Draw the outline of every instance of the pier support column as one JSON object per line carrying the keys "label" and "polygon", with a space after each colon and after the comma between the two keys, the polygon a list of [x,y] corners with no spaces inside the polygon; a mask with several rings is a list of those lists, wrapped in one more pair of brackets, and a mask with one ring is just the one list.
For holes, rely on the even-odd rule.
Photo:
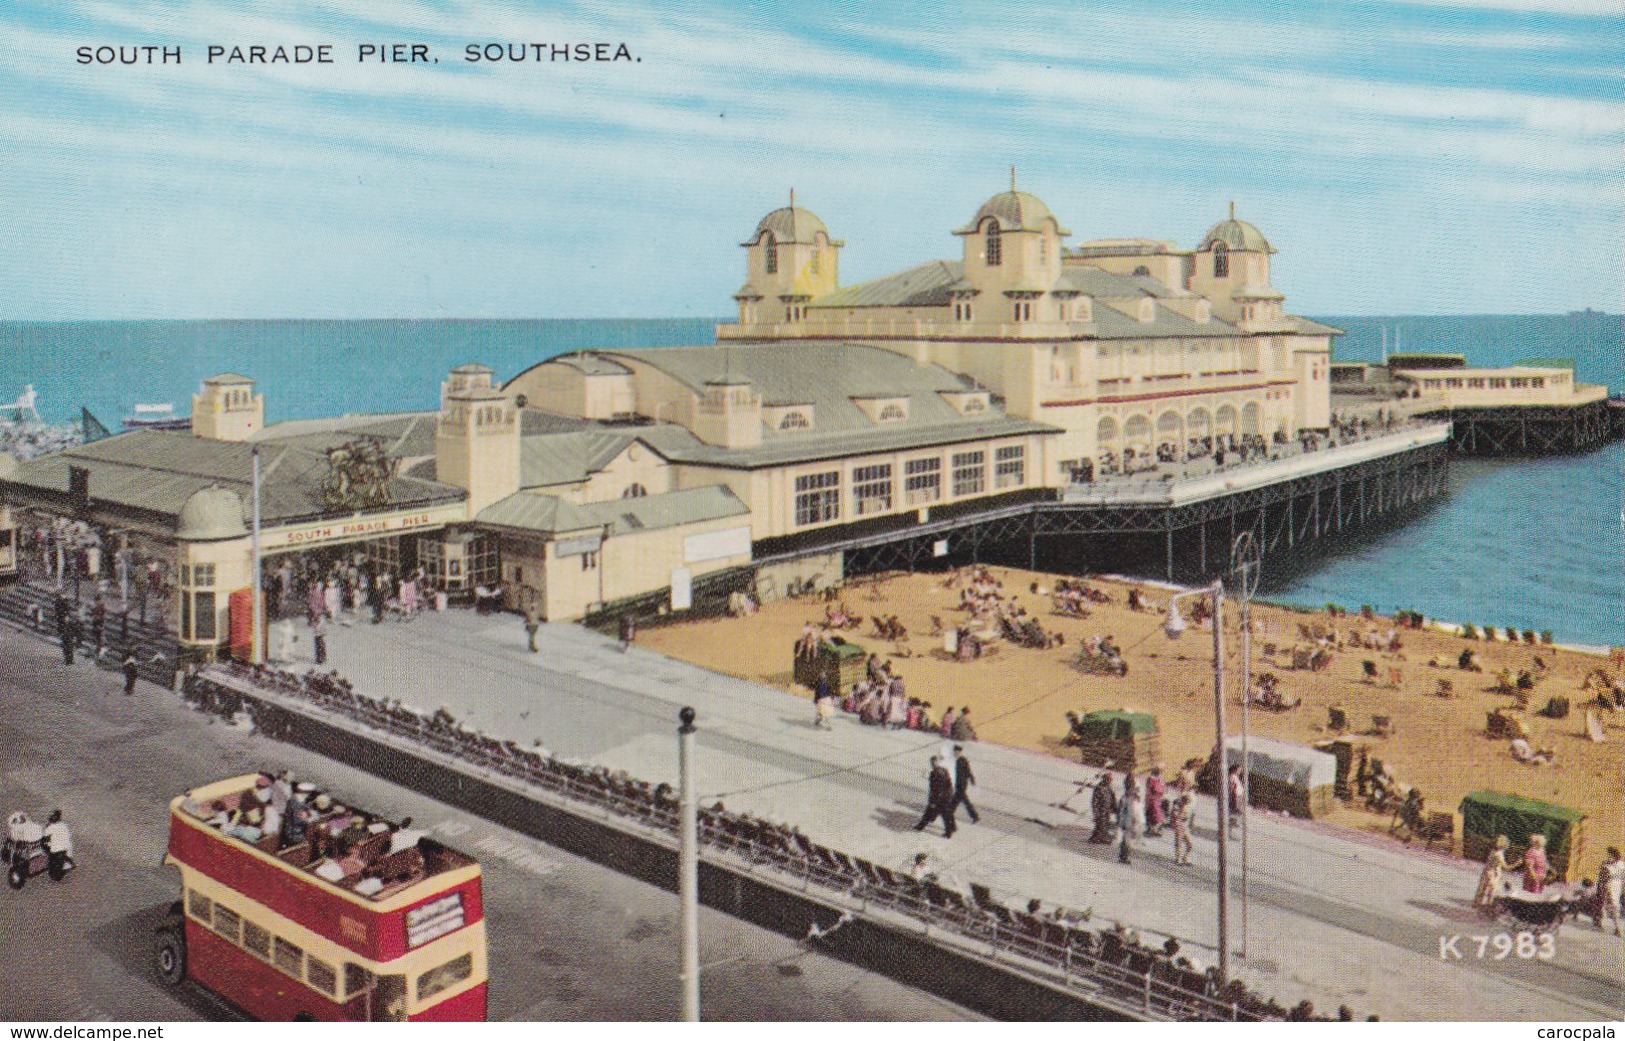
{"label": "pier support column", "polygon": [[1200,535],[1199,540],[1199,574],[1204,577],[1207,573],[1206,552],[1206,530],[1207,522],[1204,520],[1199,527],[1199,531]]}
{"label": "pier support column", "polygon": [[1174,530],[1170,520],[1166,528],[1165,535],[1165,552],[1166,580],[1171,583],[1174,578]]}

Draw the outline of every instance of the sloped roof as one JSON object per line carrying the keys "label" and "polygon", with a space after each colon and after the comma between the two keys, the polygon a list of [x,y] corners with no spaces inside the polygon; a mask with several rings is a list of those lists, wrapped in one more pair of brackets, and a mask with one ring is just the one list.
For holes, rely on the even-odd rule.
{"label": "sloped roof", "polygon": [[380,438],[389,458],[413,458],[434,454],[438,414],[433,411],[395,414],[348,416],[333,419],[292,421],[268,427],[254,439],[261,443],[283,443],[323,452],[363,436]]}
{"label": "sloped roof", "polygon": [[543,487],[580,482],[600,470],[630,445],[635,438],[627,434],[601,429],[589,429],[577,431],[522,438],[520,446],[520,479],[522,487]]}
{"label": "sloped roof", "polygon": [[1296,316],[1285,316],[1295,325],[1297,333],[1313,335],[1343,335],[1344,330],[1305,318]]}
{"label": "sloped roof", "polygon": [[646,496],[584,504],[571,503],[557,496],[520,492],[505,498],[481,511],[476,520],[483,524],[548,533],[568,532],[609,527],[611,535],[623,535],[749,514],[748,507],[725,486],[715,485]]}
{"label": "sloped roof", "polygon": [[[950,371],[936,364],[922,365],[895,352],[856,343],[789,343],[743,343],[702,347],[655,348],[605,352],[628,365],[648,365],[702,394],[706,385],[725,378],[749,383],[765,404],[811,404],[816,418],[813,429],[784,431],[764,427],[760,447],[731,450],[699,442],[687,429],[667,424],[638,428],[637,435],[669,460],[749,468],[845,455],[896,450],[1031,433],[1056,432],[1056,427],[1008,416],[996,408],[975,416],[961,415],[941,394],[965,390],[966,384]],[[907,418],[882,424],[871,420],[853,399],[907,396],[909,403]]]}
{"label": "sloped roof", "polygon": [[951,301],[950,290],[963,278],[963,263],[938,260],[929,262],[884,277],[842,288],[811,301],[810,308],[823,308],[887,306],[945,306]]}
{"label": "sloped roof", "polygon": [[1104,340],[1176,337],[1222,337],[1242,335],[1236,327],[1215,317],[1206,323],[1199,323],[1159,303],[1155,305],[1155,316],[1151,322],[1142,322],[1105,303],[1094,307],[1092,315],[1096,338]]}
{"label": "sloped roof", "polygon": [[1146,296],[1161,298],[1180,296],[1158,280],[1149,276],[1121,275],[1085,265],[1064,265],[1058,284],[1096,298],[1134,298]]}
{"label": "sloped roof", "polygon": [[[25,462],[3,483],[63,494],[68,491],[70,465],[88,469],[90,499],[176,519],[193,494],[214,484],[236,492],[245,504],[252,500],[252,443],[207,440],[181,431],[136,430]],[[321,485],[329,467],[325,453],[299,444],[274,442],[261,444],[261,514],[265,523],[278,523],[323,515]],[[460,501],[467,497],[462,489],[413,476],[397,475],[387,483],[392,508]]]}

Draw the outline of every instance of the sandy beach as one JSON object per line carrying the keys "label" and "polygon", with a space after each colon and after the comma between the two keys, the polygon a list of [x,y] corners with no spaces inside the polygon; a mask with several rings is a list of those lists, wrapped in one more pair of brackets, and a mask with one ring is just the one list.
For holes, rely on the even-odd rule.
{"label": "sandy beach", "polygon": [[[1621,845],[1625,713],[1599,712],[1605,741],[1597,744],[1586,735],[1586,710],[1596,693],[1580,689],[1587,675],[1602,666],[1619,675],[1606,657],[1553,647],[1468,639],[1439,627],[1399,630],[1402,648],[1394,653],[1349,646],[1351,633],[1383,635],[1396,628],[1391,618],[1309,612],[1253,603],[1253,674],[1273,673],[1284,696],[1302,703],[1289,711],[1250,709],[1251,733],[1306,744],[1336,736],[1328,727],[1330,706],[1346,710],[1350,736],[1387,764],[1402,783],[1420,787],[1429,811],[1455,810],[1465,793],[1487,788],[1577,807],[1589,814],[1588,847],[1580,873],[1592,877],[1606,845]],[[1062,646],[1033,650],[1000,639],[997,654],[965,663],[949,658],[933,628],[965,625],[968,618],[945,574],[897,574],[847,585],[839,599],[865,623],[840,635],[893,662],[911,696],[930,701],[935,719],[949,706],[969,706],[980,739],[1072,759],[1078,754],[1061,743],[1069,729],[1064,713],[1128,707],[1158,716],[1164,769],[1210,753],[1214,743],[1211,629],[1194,625],[1176,641],[1162,629],[1170,590],[1117,580],[1090,579],[1112,602],[1090,604],[1087,619],[1054,613],[1049,594],[1056,576],[992,567],[1001,592],[1066,640]],[[640,632],[639,645],[743,679],[811,695],[792,681],[793,646],[807,623],[825,620],[824,598],[772,602],[751,616],[669,624]],[[1555,752],[1551,765],[1528,765],[1513,760],[1507,740],[1486,738],[1486,715],[1499,707],[1523,723],[1532,747]],[[1226,603],[1227,696],[1230,733],[1241,732],[1241,641],[1237,604]],[[1130,667],[1126,677],[1086,675],[1075,664],[1083,640],[1110,634]],[[1292,668],[1292,648],[1309,648],[1316,625],[1336,634],[1331,663],[1319,671]],[[1356,803],[1337,810],[1326,819],[1337,825],[1386,833],[1391,818],[1366,811]],[[1511,694],[1496,692],[1496,671],[1540,673],[1525,710]],[[872,618],[895,615],[911,635],[902,645],[878,638]],[[1566,719],[1537,713],[1554,696],[1567,697],[1573,707]],[[1393,732],[1384,738],[1370,733],[1374,714],[1392,717]],[[1483,672],[1456,668],[1464,648],[1475,650]],[[1147,609],[1133,612],[1125,606],[1130,587],[1140,588]],[[1365,661],[1375,663],[1377,680],[1366,679]],[[1451,696],[1439,696],[1441,679],[1450,685]],[[1193,598],[1180,602],[1187,619]]]}

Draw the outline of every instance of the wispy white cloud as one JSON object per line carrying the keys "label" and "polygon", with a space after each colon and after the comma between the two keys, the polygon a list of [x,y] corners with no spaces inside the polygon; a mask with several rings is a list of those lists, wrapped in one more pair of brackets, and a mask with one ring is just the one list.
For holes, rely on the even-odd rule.
{"label": "wispy white cloud", "polygon": [[[37,19],[8,26],[18,90],[1,93],[3,186],[81,177],[80,199],[146,198],[183,213],[191,200],[224,199],[240,223],[299,211],[333,228],[389,227],[387,250],[417,241],[474,242],[500,226],[536,234],[563,221],[586,221],[608,265],[640,247],[610,226],[621,220],[717,237],[723,244],[685,244],[730,266],[724,277],[689,269],[673,285],[723,298],[734,277],[731,242],[754,217],[740,208],[788,183],[814,184],[861,216],[921,212],[924,200],[973,198],[1013,159],[1091,212],[1103,190],[1127,213],[1158,214],[1134,192],[1205,198],[1243,183],[1275,194],[1366,193],[1606,214],[1619,207],[1625,120],[1616,99],[1571,80],[1553,90],[1558,62],[1589,54],[1576,30],[1511,28],[1492,19],[1444,28],[1392,18],[1294,24],[1237,11],[1172,15],[1112,7],[1037,9],[965,8],[951,32],[839,27],[794,29],[728,8],[631,4],[604,11],[562,6],[539,12],[492,0],[370,8],[279,0],[244,14],[196,0],[182,4],[92,2],[74,25]],[[465,65],[462,42],[624,40],[646,60],[633,66]],[[197,60],[204,42],[336,42],[340,61],[324,69],[211,67]],[[88,68],[71,63],[73,45],[99,39],[185,41],[189,57],[182,67]],[[368,65],[351,61],[355,41],[429,41],[443,60],[435,69]],[[890,228],[896,247],[943,252],[944,233]],[[1522,52],[1529,61],[1486,60],[1494,52]]]}

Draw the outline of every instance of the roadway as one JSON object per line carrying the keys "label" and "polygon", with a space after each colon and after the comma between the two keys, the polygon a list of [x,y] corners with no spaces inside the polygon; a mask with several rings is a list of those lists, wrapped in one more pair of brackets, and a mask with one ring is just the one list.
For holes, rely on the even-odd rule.
{"label": "roadway", "polygon": [[[169,991],[157,982],[150,961],[152,931],[177,893],[176,873],[162,866],[168,799],[191,785],[259,768],[291,768],[360,804],[396,817],[409,815],[446,842],[475,854],[483,864],[491,979],[490,1014],[493,1020],[663,1020],[678,1015],[677,906],[667,892],[345,766],[189,710],[174,693],[144,684],[127,700],[118,675],[83,663],[66,670],[54,646],[0,626],[0,810],[25,809],[38,817],[59,806],[74,829],[79,869],[61,886],[37,877],[20,891],[0,890],[0,1021],[174,1021],[237,1018],[234,1010],[191,986]],[[757,1020],[946,1020],[975,1018],[963,1008],[820,954],[815,948],[702,908],[703,1007],[707,1018]]]}

